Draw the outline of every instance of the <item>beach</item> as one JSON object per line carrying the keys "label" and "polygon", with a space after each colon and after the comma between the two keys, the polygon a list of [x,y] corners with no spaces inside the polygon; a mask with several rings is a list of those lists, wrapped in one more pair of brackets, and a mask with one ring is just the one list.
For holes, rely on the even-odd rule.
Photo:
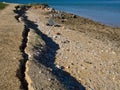
{"label": "beach", "polygon": [[[92,20],[87,18],[53,9],[46,4],[40,5],[34,5],[30,6],[14,4],[9,4],[4,10],[0,11],[3,14],[0,14],[1,24],[0,35],[1,33],[1,42],[0,46],[1,50],[0,57],[1,63],[0,69],[4,73],[1,73],[0,78],[2,80],[0,83],[0,89],[5,90],[11,88],[14,90],[29,90],[119,90],[120,86],[120,75],[119,77],[120,71],[119,67],[120,65],[120,28],[108,26]],[[6,54],[8,56],[2,56]],[[4,70],[3,67],[7,67]]]}

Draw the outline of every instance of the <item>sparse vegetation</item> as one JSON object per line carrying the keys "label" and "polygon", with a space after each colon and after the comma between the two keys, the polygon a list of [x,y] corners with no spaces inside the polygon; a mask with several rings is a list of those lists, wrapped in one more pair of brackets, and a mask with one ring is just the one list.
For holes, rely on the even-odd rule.
{"label": "sparse vegetation", "polygon": [[33,6],[40,5],[47,6],[48,8],[49,5],[45,3],[32,3],[29,5]]}
{"label": "sparse vegetation", "polygon": [[49,7],[49,5],[45,3],[33,3],[28,5],[37,9],[38,8],[44,9]]}
{"label": "sparse vegetation", "polygon": [[35,37],[35,45],[39,45],[42,39],[41,36],[37,35]]}
{"label": "sparse vegetation", "polygon": [[0,10],[4,9],[8,4],[7,4],[0,2]]}

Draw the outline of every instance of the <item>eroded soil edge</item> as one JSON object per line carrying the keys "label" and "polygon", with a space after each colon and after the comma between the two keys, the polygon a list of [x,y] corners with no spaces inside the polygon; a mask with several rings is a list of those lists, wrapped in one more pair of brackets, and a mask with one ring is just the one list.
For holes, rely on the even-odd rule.
{"label": "eroded soil edge", "polygon": [[[54,90],[77,90],[75,89],[81,90],[85,90],[85,88],[72,76],[67,72],[62,69],[63,68],[58,68],[54,63],[56,52],[59,48],[59,45],[56,43],[49,37],[46,34],[42,33],[38,27],[38,25],[28,19],[29,18],[25,15],[26,11],[30,8],[27,6],[16,6],[14,11],[17,15],[14,17],[19,21],[17,22],[23,23],[24,27],[23,35],[23,39],[20,49],[23,55],[24,59],[25,60],[21,60],[21,62],[20,69],[18,70],[20,74],[18,76],[21,82],[21,87],[26,90]],[[43,42],[44,42],[44,44],[40,44]],[[35,35],[30,35],[33,34]],[[33,42],[32,40],[33,38]]]}
{"label": "eroded soil edge", "polygon": [[[19,48],[20,48],[21,53],[22,53],[23,58],[24,59],[20,60],[20,65],[18,70],[17,71],[17,76],[21,82],[21,84],[20,88],[26,90],[28,90],[28,83],[26,79],[25,78],[26,64],[28,59],[28,55],[25,51],[26,46],[27,48],[27,44],[28,38],[27,40],[28,34],[30,30],[27,25],[23,24],[24,25],[24,29],[22,33],[22,38],[23,36],[22,42]],[[15,17],[18,21],[19,23],[20,21],[19,17],[20,19],[20,17],[23,18],[24,18],[23,15],[24,15],[26,10],[27,10],[28,7],[24,7],[20,6],[22,7],[16,6],[14,11],[17,15]]]}

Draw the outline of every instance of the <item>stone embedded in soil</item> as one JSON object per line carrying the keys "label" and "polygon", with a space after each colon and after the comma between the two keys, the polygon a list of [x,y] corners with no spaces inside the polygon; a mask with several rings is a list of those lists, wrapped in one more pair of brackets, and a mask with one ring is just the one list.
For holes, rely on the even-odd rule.
{"label": "stone embedded in soil", "polygon": [[56,35],[61,35],[61,33],[57,32]]}

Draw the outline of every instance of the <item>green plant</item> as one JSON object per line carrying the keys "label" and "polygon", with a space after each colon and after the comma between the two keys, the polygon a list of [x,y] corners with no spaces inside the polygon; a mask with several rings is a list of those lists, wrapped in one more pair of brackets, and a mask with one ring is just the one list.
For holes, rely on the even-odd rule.
{"label": "green plant", "polygon": [[38,35],[36,35],[35,38],[35,45],[39,45],[41,40],[41,37]]}
{"label": "green plant", "polygon": [[8,4],[7,4],[0,2],[0,10],[5,8]]}

